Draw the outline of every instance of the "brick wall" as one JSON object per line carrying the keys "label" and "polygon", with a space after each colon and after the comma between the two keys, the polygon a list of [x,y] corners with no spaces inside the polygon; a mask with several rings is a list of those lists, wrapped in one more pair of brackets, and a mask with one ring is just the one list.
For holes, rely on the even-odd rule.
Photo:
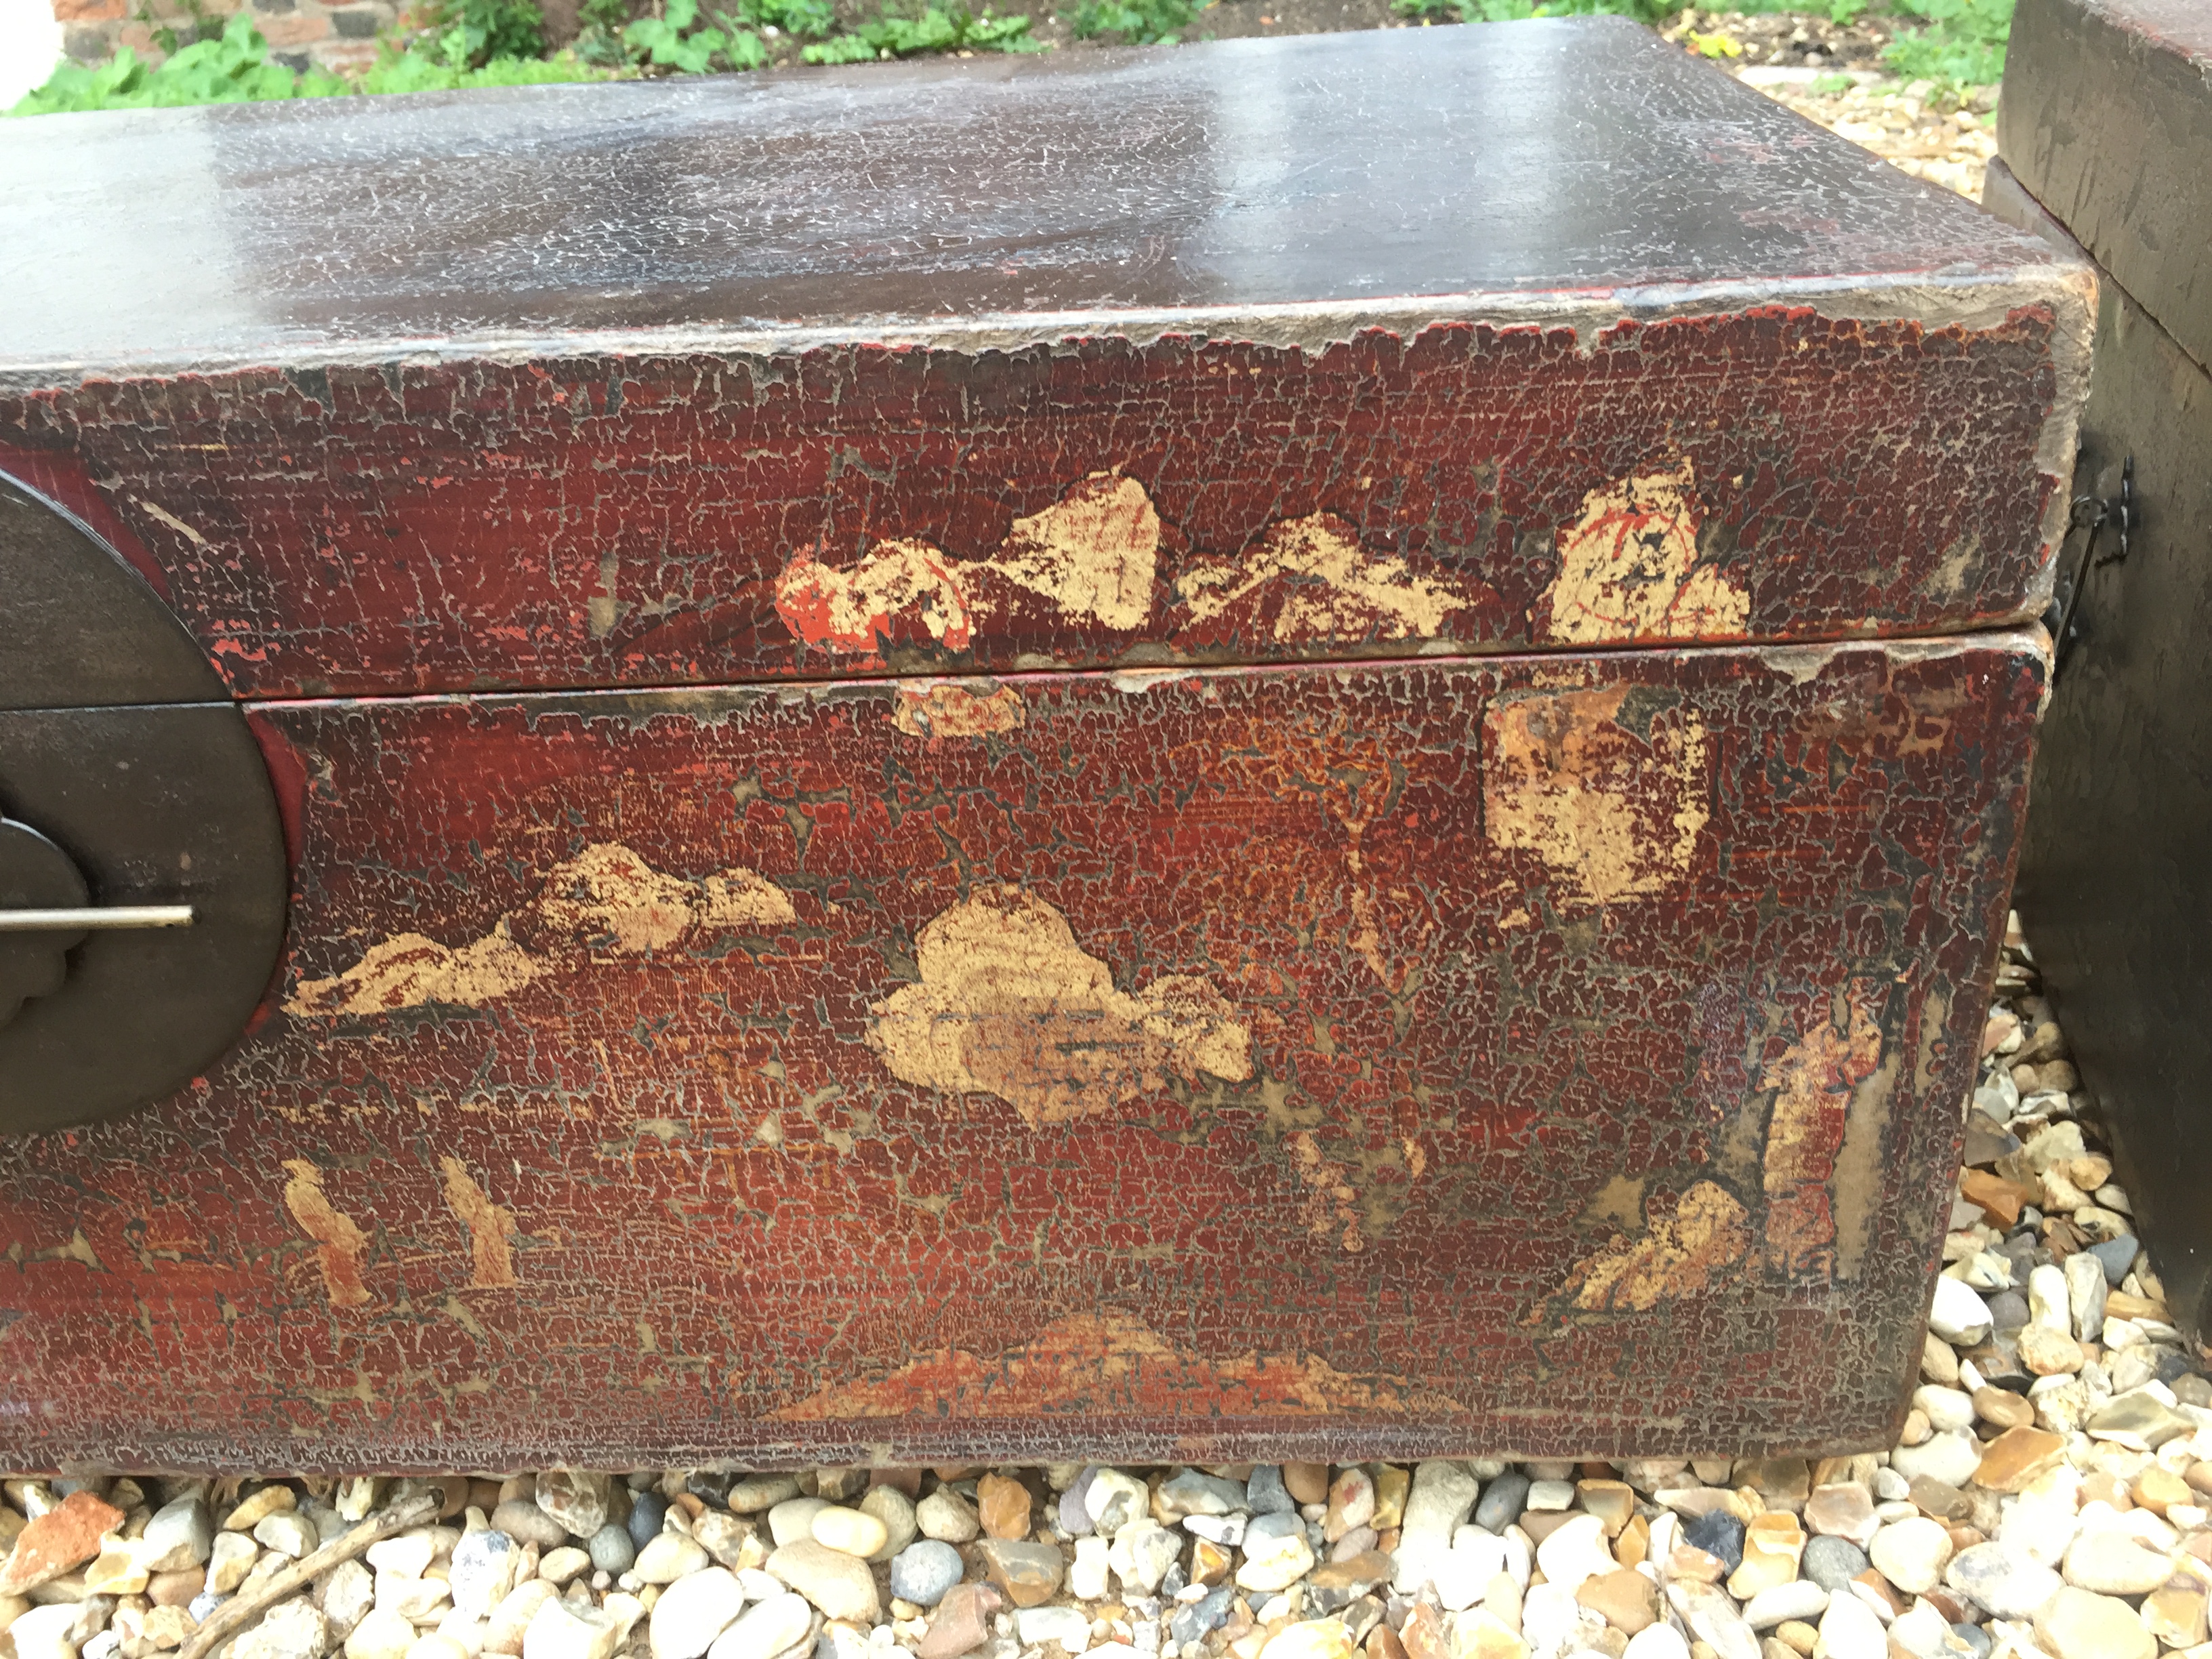
{"label": "brick wall", "polygon": [[[276,57],[300,70],[313,64],[334,70],[358,71],[375,61],[377,33],[392,26],[399,8],[390,0],[248,0],[247,9]],[[197,20],[178,0],[52,0],[53,15],[64,25],[64,49],[71,58],[88,63],[101,61],[119,46],[131,46],[143,59],[158,60],[162,55],[155,38],[158,29],[173,28],[180,42],[192,40]],[[204,0],[198,16],[219,27],[240,9],[235,0]]]}

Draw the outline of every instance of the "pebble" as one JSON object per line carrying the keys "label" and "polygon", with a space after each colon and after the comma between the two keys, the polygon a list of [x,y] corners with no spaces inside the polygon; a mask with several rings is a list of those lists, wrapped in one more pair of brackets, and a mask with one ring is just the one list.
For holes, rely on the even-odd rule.
{"label": "pebble", "polygon": [[991,1619],[1004,1601],[999,1590],[988,1584],[964,1583],[948,1592],[916,1653],[918,1659],[952,1659],[981,1645],[991,1636]]}
{"label": "pebble", "polygon": [[1868,1555],[1874,1567],[1896,1588],[1909,1595],[1923,1595],[1943,1582],[1943,1571],[1954,1553],[1949,1533],[1944,1526],[1931,1519],[1917,1517],[1894,1522],[1880,1528],[1869,1547]]}
{"label": "pebble", "polygon": [[[1152,1500],[1153,1518],[1170,1523],[1191,1516],[1219,1516],[1249,1511],[1249,1498],[1243,1484],[1185,1468],[1161,1484]],[[1354,1469],[1340,1477],[1340,1480],[1356,1475],[1368,1493],[1367,1516],[1373,1513],[1373,1486],[1364,1472]]]}
{"label": "pebble", "polygon": [[[1109,1561],[1127,1595],[1151,1595],[1156,1590],[1181,1553],[1182,1540],[1178,1534],[1146,1517],[1129,1522],[1115,1534],[1109,1547]],[[1315,1563],[1310,1549],[1305,1549],[1304,1565],[1291,1576],[1294,1579]],[[1283,1583],[1266,1585],[1249,1584],[1245,1588],[1283,1589],[1291,1580],[1286,1578]],[[1301,1534],[1297,1540],[1303,1549],[1306,1542]]]}
{"label": "pebble", "polygon": [[556,1547],[566,1540],[567,1532],[562,1523],[532,1499],[511,1498],[501,1502],[489,1516],[489,1524],[520,1543],[538,1545],[541,1549]]}
{"label": "pebble", "polygon": [[1537,1548],[1537,1565],[1548,1582],[1572,1594],[1591,1576],[1613,1572],[1619,1565],[1608,1549],[1603,1523],[1597,1516],[1584,1514],[1573,1516],[1543,1540]]}
{"label": "pebble", "polygon": [[1575,1589],[1578,1603],[1601,1614],[1612,1627],[1631,1637],[1654,1624],[1658,1618],[1657,1588],[1653,1581],[1632,1570],[1618,1567],[1588,1576]]}
{"label": "pebble", "polygon": [[170,1571],[204,1565],[210,1559],[216,1532],[207,1504],[197,1496],[189,1496],[164,1505],[149,1517],[141,1539],[143,1564],[149,1572]]}
{"label": "pebble", "polygon": [[563,1601],[556,1596],[542,1602],[525,1632],[521,1650],[524,1659],[611,1659],[621,1633],[618,1620],[602,1608],[587,1604]]}
{"label": "pebble", "polygon": [[1224,1584],[1210,1590],[1203,1597],[1178,1609],[1170,1620],[1170,1638],[1179,1647],[1197,1642],[1227,1622],[1236,1594],[1233,1586]]}
{"label": "pebble", "polygon": [[[1265,1522],[1256,1522],[1248,1529],[1243,1547],[1243,1559],[1236,1574],[1236,1582],[1242,1589],[1271,1593],[1285,1589],[1314,1566],[1316,1559],[1303,1529],[1261,1529]],[[1447,1538],[1438,1553],[1447,1553],[1450,1546]],[[1264,1518],[1272,1521],[1292,1518],[1277,1516]]]}
{"label": "pebble", "polygon": [[566,1534],[587,1539],[607,1522],[612,1483],[611,1477],[604,1474],[568,1470],[549,1470],[538,1474],[534,1496],[538,1507],[561,1526]]}
{"label": "pebble", "polygon": [[1813,1534],[1842,1537],[1863,1546],[1878,1527],[1872,1496],[1866,1485],[1856,1480],[1825,1484],[1814,1489],[1807,1500],[1803,1516],[1807,1530]]}
{"label": "pebble", "polygon": [[1988,1305],[1972,1289],[1955,1279],[1938,1278],[1933,1301],[1929,1326],[1940,1339],[1959,1346],[1973,1347],[1990,1334],[1993,1322]]}
{"label": "pebble", "polygon": [[742,1612],[745,1598],[742,1586],[728,1570],[719,1565],[704,1568],[668,1585],[653,1605],[647,1630],[653,1659],[701,1659],[717,1636]]}
{"label": "pebble", "polygon": [[1718,1559],[1726,1571],[1733,1572],[1743,1561],[1746,1523],[1729,1510],[1716,1509],[1705,1514],[1690,1516],[1681,1523],[1681,1535],[1685,1542]]}
{"label": "pebble", "polygon": [[926,1538],[909,1544],[890,1561],[889,1582],[892,1595],[925,1607],[934,1607],[951,1587],[960,1582],[965,1568],[959,1553],[949,1542]]}
{"label": "pebble", "polygon": [[1328,1618],[1292,1623],[1269,1638],[1261,1650],[1262,1659],[1351,1659],[1357,1651],[1349,1629],[1340,1619]]}
{"label": "pebble", "polygon": [[1066,1559],[1057,1547],[1045,1543],[985,1539],[979,1550],[991,1583],[1018,1607],[1042,1605],[1059,1589],[1066,1570]]}
{"label": "pebble", "polygon": [[487,1654],[520,1655],[529,1626],[544,1603],[558,1595],[552,1585],[534,1578],[516,1587],[495,1607],[487,1619],[483,1646]]}
{"label": "pebble", "polygon": [[1648,1629],[1632,1637],[1625,1649],[1624,1659],[1692,1659],[1687,1640],[1668,1624],[1656,1624]]}
{"label": "pebble", "polygon": [[1073,1560],[1067,1571],[1066,1582],[1070,1593],[1081,1601],[1102,1601],[1109,1595],[1110,1559],[1109,1540],[1093,1534],[1075,1540]]}
{"label": "pebble", "polygon": [[544,1554],[539,1565],[538,1576],[558,1587],[564,1587],[592,1567],[588,1551],[571,1546],[564,1546]]}
{"label": "pebble", "polygon": [[[823,1505],[812,1515],[810,1523],[811,1534],[814,1541],[853,1557],[866,1559],[882,1547],[888,1539],[888,1530],[880,1520],[855,1510],[833,1505]],[[1026,1532],[1026,1517],[1022,1527]]]}
{"label": "pebble", "polygon": [[752,1474],[731,1485],[724,1505],[732,1514],[750,1515],[766,1511],[800,1494],[798,1483],[792,1476],[779,1474]]}
{"label": "pebble", "polygon": [[1869,1568],[1868,1554],[1850,1540],[1842,1537],[1817,1535],[1808,1540],[1801,1559],[1801,1570],[1806,1577],[1832,1595],[1844,1590],[1848,1583]]}
{"label": "pebble", "polygon": [[1944,1583],[1998,1617],[2014,1620],[2032,1620],[2063,1587],[2060,1575],[2015,1547],[1999,1540],[1969,1547],[1955,1554],[1946,1568]]}
{"label": "pebble", "polygon": [[[983,1530],[994,1538],[1012,1540],[1024,1540],[1030,1534],[1032,1500],[1029,1489],[1018,1480],[993,1474],[983,1476],[977,1486],[977,1504]],[[1137,1486],[1139,1513],[1145,1490],[1140,1483]],[[1093,1492],[1098,1489],[1094,1480]]]}
{"label": "pebble", "polygon": [[1101,1468],[1092,1478],[1084,1503],[1094,1530],[1109,1538],[1121,1528],[1147,1513],[1150,1497],[1144,1483],[1116,1469]]}
{"label": "pebble", "polygon": [[1254,1515],[1292,1512],[1297,1505],[1285,1486],[1281,1466],[1261,1465],[1255,1468],[1246,1484],[1247,1511]]}
{"label": "pebble", "polygon": [[668,1499],[658,1492],[649,1488],[634,1496],[630,1512],[625,1524],[635,1549],[640,1550],[662,1530],[668,1504]]}
{"label": "pebble", "polygon": [[803,1640],[813,1625],[813,1609],[803,1595],[783,1590],[747,1608],[718,1636],[708,1652],[708,1659],[773,1659]]}
{"label": "pebble", "polygon": [[[981,1533],[981,1518],[975,1507],[950,1488],[942,1487],[922,1498],[915,1510],[918,1530],[927,1539],[954,1545],[973,1541]],[[1076,1486],[1062,1496],[1060,1509],[1062,1531],[1073,1532],[1068,1523],[1068,1498],[1075,1497]],[[1091,1530],[1090,1517],[1078,1498],[1073,1509],[1082,1518],[1083,1531]]]}
{"label": "pebble", "polygon": [[251,1530],[257,1543],[291,1559],[299,1559],[320,1547],[315,1527],[304,1516],[294,1510],[272,1514],[263,1518]]}
{"label": "pebble", "polygon": [[363,1620],[374,1605],[374,1577],[362,1562],[357,1559],[340,1563],[319,1581],[313,1590],[317,1604],[324,1613],[334,1640],[345,1638]]}
{"label": "pebble", "polygon": [[508,1593],[519,1566],[522,1549],[506,1532],[488,1528],[481,1528],[465,1533],[453,1547],[449,1571],[451,1591],[455,1607],[476,1616],[486,1616]]}
{"label": "pebble", "polygon": [[1883,1624],[1870,1607],[1856,1595],[1832,1593],[1830,1601],[1819,1623],[1816,1659],[1887,1659],[1887,1635]]}
{"label": "pebble", "polygon": [[208,1565],[208,1590],[222,1595],[231,1593],[242,1583],[259,1553],[258,1547],[247,1534],[224,1531],[217,1533],[212,1541]]}
{"label": "pebble", "polygon": [[343,1650],[348,1659],[401,1659],[416,1636],[413,1624],[394,1610],[373,1607],[360,1619],[350,1633],[345,1638]]}
{"label": "pebble", "polygon": [[[635,1559],[635,1547],[625,1527],[620,1523],[609,1522],[588,1540],[587,1552],[593,1569],[615,1577],[630,1570]],[[459,1550],[457,1546],[456,1560],[458,1564]],[[456,1601],[460,1601],[457,1589]]]}
{"label": "pebble", "polygon": [[1509,1470],[1483,1486],[1473,1510],[1474,1523],[1498,1534],[1519,1518],[1526,1506],[1527,1497],[1531,1483],[1528,1477],[1516,1470]]}
{"label": "pebble", "polygon": [[2071,1587],[2062,1589],[2033,1624],[2036,1640],[2053,1659],[2156,1659],[2157,1644],[2132,1607],[2118,1599]]}
{"label": "pebble", "polygon": [[[262,1619],[239,1636],[229,1648],[232,1659],[321,1659],[332,1645],[328,1624],[321,1612],[305,1598],[298,1597],[276,1604]],[[20,1638],[17,1659],[27,1659],[21,1654]]]}
{"label": "pebble", "polygon": [[1827,1607],[1830,1593],[1809,1579],[1799,1579],[1763,1590],[1746,1603],[1743,1611],[1745,1622],[1755,1631],[1767,1630],[1792,1620],[1807,1621],[1816,1620]]}
{"label": "pebble", "polygon": [[710,1559],[705,1548],[692,1538],[673,1532],[663,1532],[653,1538],[637,1553],[631,1573],[644,1584],[668,1585],[708,1566]]}
{"label": "pebble", "polygon": [[2156,1589],[2174,1571],[2167,1556],[2118,1530],[2083,1531],[2066,1551],[2061,1572],[2068,1585],[2106,1595],[2137,1595]]}
{"label": "pebble", "polygon": [[1080,1609],[1061,1606],[1050,1606],[1019,1610],[1013,1617],[1019,1640],[1028,1647],[1056,1641],[1067,1653],[1080,1654],[1090,1646],[1091,1618]]}
{"label": "pebble", "polygon": [[1961,1488],[1974,1478],[1982,1461],[1982,1446],[1970,1431],[1931,1435],[1928,1440],[1917,1446],[1898,1448],[1893,1451],[1889,1470],[1909,1484],[1911,1480],[1922,1476]]}

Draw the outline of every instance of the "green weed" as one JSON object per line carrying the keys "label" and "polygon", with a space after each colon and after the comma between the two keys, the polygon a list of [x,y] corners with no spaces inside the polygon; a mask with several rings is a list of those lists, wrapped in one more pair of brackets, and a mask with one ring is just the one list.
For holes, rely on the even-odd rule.
{"label": "green weed", "polygon": [[1080,0],[1070,15],[1071,27],[1079,39],[1113,36],[1131,43],[1173,44],[1200,9],[1194,0]]}
{"label": "green weed", "polygon": [[930,4],[915,18],[908,18],[886,12],[848,33],[803,49],[801,58],[810,64],[844,64],[951,51],[1025,52],[1043,50],[1042,43],[1030,38],[1028,15],[994,16],[988,10],[977,15],[962,5],[949,12]]}
{"label": "green weed", "polygon": [[1970,85],[1994,85],[2001,80],[2014,0],[1894,0],[1899,10],[1924,21],[1924,27],[1899,33],[1885,49],[1884,58],[1905,81],[1926,79],[1954,89]]}
{"label": "green weed", "polygon": [[614,70],[586,63],[573,52],[564,52],[549,58],[498,58],[477,67],[459,67],[418,51],[386,55],[363,76],[359,89],[366,94],[384,94],[586,82],[615,78]]}
{"label": "green weed", "polygon": [[345,81],[319,70],[302,76],[269,58],[267,44],[245,13],[236,15],[217,39],[185,45],[157,68],[149,68],[127,46],[98,68],[64,63],[42,86],[26,94],[7,112],[18,116],[97,110],[179,106],[330,95],[351,90]]}

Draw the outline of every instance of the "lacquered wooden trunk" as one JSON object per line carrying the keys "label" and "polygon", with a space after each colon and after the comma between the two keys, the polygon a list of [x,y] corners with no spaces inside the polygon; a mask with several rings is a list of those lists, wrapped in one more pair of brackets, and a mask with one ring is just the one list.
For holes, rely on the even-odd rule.
{"label": "lacquered wooden trunk", "polygon": [[[0,462],[112,543],[221,678],[194,706],[243,726],[264,762],[290,896],[268,992],[230,1048],[144,1109],[0,1141],[0,1462],[313,1468],[1681,1451],[1874,1445],[1893,1431],[1912,1370],[2015,854],[2046,665],[2041,631],[2094,293],[2081,264],[1875,164],[1623,22],[1598,21],[422,101],[410,109],[167,113],[89,128],[26,122],[0,137],[16,250],[105,191],[151,220],[110,268],[0,255],[30,298],[0,325]],[[17,771],[176,700],[118,668],[118,691],[15,696],[0,717],[0,805],[33,823]],[[204,308],[115,319],[109,283],[222,241]],[[225,898],[174,867],[94,901]],[[0,1032],[0,1060],[70,997],[70,977]],[[216,205],[163,216],[195,172]]]}

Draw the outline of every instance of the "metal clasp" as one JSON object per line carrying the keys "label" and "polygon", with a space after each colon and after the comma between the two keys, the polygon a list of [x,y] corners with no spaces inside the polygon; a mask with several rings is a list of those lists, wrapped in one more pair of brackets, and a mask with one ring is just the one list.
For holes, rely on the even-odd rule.
{"label": "metal clasp", "polygon": [[[2090,493],[2077,496],[2071,504],[2070,528],[2087,530],[2081,553],[2069,578],[2055,597],[2045,622],[2051,625],[2054,643],[2051,674],[2053,684],[2081,633],[2075,614],[2092,571],[2128,558],[2130,534],[2139,523],[2133,490],[2133,457],[2124,459],[2118,494],[2100,500]],[[2096,553],[2100,535],[2109,528],[2115,532],[2117,544],[2100,556]]]}

